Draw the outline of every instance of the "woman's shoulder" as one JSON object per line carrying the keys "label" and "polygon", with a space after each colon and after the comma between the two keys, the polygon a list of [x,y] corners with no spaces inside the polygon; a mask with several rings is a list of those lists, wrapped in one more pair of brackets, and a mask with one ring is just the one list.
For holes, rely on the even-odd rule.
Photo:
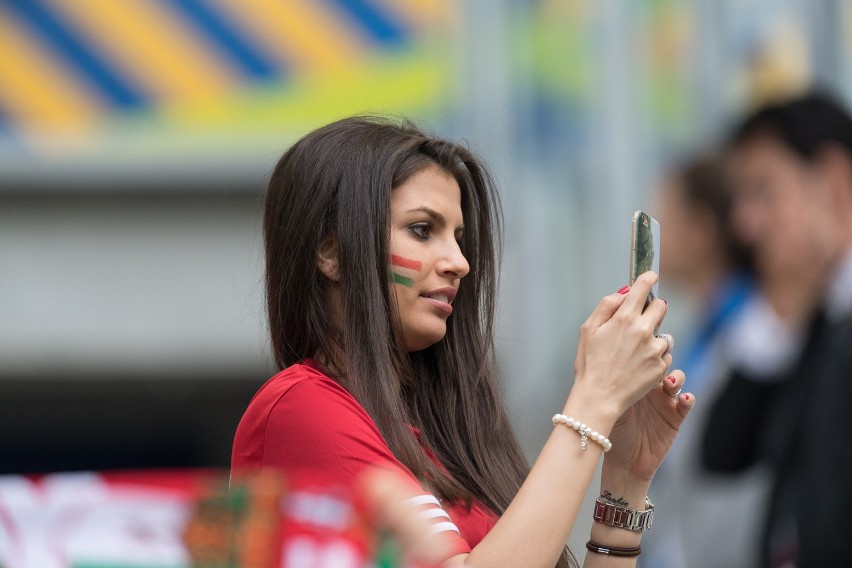
{"label": "woman's shoulder", "polygon": [[295,364],[281,371],[268,380],[257,392],[250,403],[243,420],[252,417],[264,427],[270,422],[284,423],[290,427],[299,430],[316,427],[321,424],[345,423],[351,427],[352,423],[361,423],[371,430],[375,428],[372,420],[364,409],[347,390],[323,371],[321,366],[312,360],[306,360],[301,363]]}
{"label": "woman's shoulder", "polygon": [[326,374],[314,363],[308,361],[284,369],[264,384],[250,403],[237,429],[232,464],[273,465],[309,467],[336,465],[354,471],[353,461],[360,464],[396,461],[371,417],[349,392]]}
{"label": "woman's shoulder", "polygon": [[258,391],[252,400],[251,405],[265,402],[275,404],[285,395],[296,397],[314,396],[324,392],[331,396],[354,400],[350,393],[338,383],[324,373],[319,364],[309,359],[285,368],[270,378]]}

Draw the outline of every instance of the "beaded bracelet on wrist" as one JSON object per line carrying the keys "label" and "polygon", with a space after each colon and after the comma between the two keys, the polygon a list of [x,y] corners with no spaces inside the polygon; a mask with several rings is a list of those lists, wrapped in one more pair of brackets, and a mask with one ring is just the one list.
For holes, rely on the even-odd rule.
{"label": "beaded bracelet on wrist", "polygon": [[562,414],[555,414],[552,419],[554,425],[562,424],[578,432],[581,437],[581,448],[584,452],[587,448],[587,441],[590,439],[602,446],[604,452],[609,452],[613,445],[607,437],[592,429],[584,423]]}

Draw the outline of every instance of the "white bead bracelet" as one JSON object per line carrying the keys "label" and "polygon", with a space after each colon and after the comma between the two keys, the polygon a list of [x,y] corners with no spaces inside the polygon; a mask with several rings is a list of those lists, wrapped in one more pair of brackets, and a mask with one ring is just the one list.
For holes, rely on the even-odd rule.
{"label": "white bead bracelet", "polygon": [[587,440],[590,439],[602,446],[604,452],[608,452],[612,448],[612,444],[607,437],[592,429],[583,423],[570,417],[560,414],[555,414],[552,419],[554,425],[562,424],[578,432],[581,437],[581,448],[584,452],[587,448]]}

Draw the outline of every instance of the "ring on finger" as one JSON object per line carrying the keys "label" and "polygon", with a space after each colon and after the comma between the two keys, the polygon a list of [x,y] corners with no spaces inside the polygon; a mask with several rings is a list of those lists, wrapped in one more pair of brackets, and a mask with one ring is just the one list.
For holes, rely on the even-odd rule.
{"label": "ring on finger", "polygon": [[681,388],[673,395],[675,400],[677,401],[682,391],[682,388]]}
{"label": "ring on finger", "polygon": [[663,354],[664,357],[667,354],[673,354],[674,347],[675,343],[672,335],[665,333],[663,333],[658,335],[659,338],[663,339],[667,342],[668,346],[667,350]]}

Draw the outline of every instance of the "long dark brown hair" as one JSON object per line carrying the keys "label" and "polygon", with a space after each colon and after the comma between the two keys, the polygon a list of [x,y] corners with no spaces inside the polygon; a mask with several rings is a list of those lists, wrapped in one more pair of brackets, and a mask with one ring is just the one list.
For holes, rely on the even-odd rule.
{"label": "long dark brown hair", "polygon": [[[473,153],[460,144],[425,134],[410,123],[371,117],[352,117],[322,127],[296,142],[280,159],[271,176],[265,203],[266,293],[274,362],[282,369],[307,358],[344,353],[343,372],[334,378],[358,400],[375,422],[392,452],[413,474],[426,481],[438,496],[451,502],[468,504],[474,498],[499,515],[506,510],[529,470],[506,415],[496,374],[493,344],[494,303],[496,295],[496,264],[499,253],[500,204],[490,175]],[[433,164],[451,174],[460,185],[465,234],[460,247],[471,268],[458,291],[444,340],[422,351],[408,354],[402,343],[389,282],[390,194],[414,174]],[[330,301],[330,282],[317,267],[317,251],[328,238],[336,239],[342,314],[336,328]],[[433,451],[447,471],[442,471],[422,452],[421,443]],[[418,428],[422,436],[419,442],[408,425]],[[558,566],[569,566],[564,554]]]}

